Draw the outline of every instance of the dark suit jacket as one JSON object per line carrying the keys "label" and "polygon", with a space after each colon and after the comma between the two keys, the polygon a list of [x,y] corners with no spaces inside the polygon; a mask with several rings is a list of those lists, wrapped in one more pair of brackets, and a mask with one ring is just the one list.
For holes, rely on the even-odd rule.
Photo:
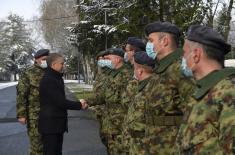
{"label": "dark suit jacket", "polygon": [[66,99],[65,94],[64,86],[64,82],[62,78],[63,74],[57,72],[49,67],[46,71],[42,79],[41,78],[39,93],[40,99],[40,103],[39,124],[39,132],[43,134],[63,133],[68,130],[67,119],[67,109],[76,110],[80,110],[81,108],[81,104],[80,102],[70,101]]}

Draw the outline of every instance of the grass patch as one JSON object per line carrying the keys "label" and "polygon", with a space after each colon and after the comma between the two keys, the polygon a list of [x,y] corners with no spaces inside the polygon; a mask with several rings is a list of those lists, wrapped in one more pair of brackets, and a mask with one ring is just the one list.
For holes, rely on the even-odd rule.
{"label": "grass patch", "polygon": [[75,97],[78,99],[87,99],[91,97],[93,93],[91,92],[93,91],[82,91],[80,92],[74,92]]}
{"label": "grass patch", "polygon": [[77,99],[86,99],[90,97],[91,97],[92,93],[92,87],[86,86],[87,85],[77,84],[67,83],[66,86],[74,95]]}

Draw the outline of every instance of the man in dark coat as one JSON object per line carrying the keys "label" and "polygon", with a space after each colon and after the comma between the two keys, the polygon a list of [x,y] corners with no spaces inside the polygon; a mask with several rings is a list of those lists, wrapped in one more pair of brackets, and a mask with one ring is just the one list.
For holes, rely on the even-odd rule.
{"label": "man in dark coat", "polygon": [[64,59],[61,55],[56,53],[53,53],[48,56],[47,62],[49,67],[48,68],[40,83],[39,96],[40,94],[40,103],[39,126],[39,131],[42,135],[43,149],[43,155],[62,155],[63,133],[68,130],[68,126],[67,109],[74,110],[87,109],[87,104],[84,100],[80,100],[80,102],[72,101],[66,99],[65,95],[64,86],[64,82],[62,78],[63,74],[64,66]]}

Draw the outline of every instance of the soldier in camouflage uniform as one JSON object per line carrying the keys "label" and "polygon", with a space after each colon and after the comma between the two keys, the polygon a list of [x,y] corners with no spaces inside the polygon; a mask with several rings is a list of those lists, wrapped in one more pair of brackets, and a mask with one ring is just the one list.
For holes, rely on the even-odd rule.
{"label": "soldier in camouflage uniform", "polygon": [[125,50],[124,59],[127,64],[128,62],[129,70],[130,73],[132,77],[133,76],[129,82],[128,80],[127,90],[122,93],[122,100],[121,102],[124,107],[125,110],[126,108],[126,112],[127,114],[127,110],[132,100],[131,96],[134,96],[136,91],[134,90],[137,89],[138,89],[138,81],[134,76],[134,71],[133,67],[134,63],[134,56],[135,52],[141,51],[145,51],[145,45],[143,41],[142,40],[135,37],[129,37],[127,41],[125,46]]}
{"label": "soldier in camouflage uniform", "polygon": [[184,116],[185,123],[182,124],[177,137],[177,145],[179,150],[178,154],[193,155],[208,155],[212,154],[221,155],[231,155],[235,153],[235,86],[235,68],[224,68],[224,56],[231,50],[231,46],[225,42],[222,36],[211,28],[206,26],[194,25],[189,28],[184,45],[184,57],[182,63],[182,70],[186,76],[193,76],[196,80],[197,87],[193,95],[193,102],[187,106],[187,115]]}
{"label": "soldier in camouflage uniform", "polygon": [[42,77],[44,75],[45,69],[47,66],[46,59],[50,51],[46,49],[42,49],[38,51],[37,52],[34,57],[35,59],[35,64],[24,72],[21,76],[18,83],[17,88],[17,106],[16,104],[17,111],[17,115],[18,121],[22,124],[27,124],[28,134],[30,142],[30,146],[29,153],[31,155],[42,155],[42,145],[41,136],[38,131],[38,120],[40,107],[39,96],[39,84]]}
{"label": "soldier in camouflage uniform", "polygon": [[91,104],[92,102],[92,110],[96,111],[95,112],[96,118],[99,122],[101,121],[101,117],[103,110],[104,103],[96,102],[97,99],[95,98],[100,98],[95,96],[98,96],[100,92],[99,90],[102,86],[106,71],[109,70],[102,62],[104,60],[103,56],[105,55],[106,51],[102,51],[98,53],[96,58],[97,62],[97,72],[94,84],[93,83],[93,87],[92,96],[88,99]]}
{"label": "soldier in camouflage uniform", "polygon": [[133,67],[134,64],[134,53],[140,51],[145,51],[145,46],[146,46],[142,40],[138,38],[134,37],[129,37],[127,40],[125,47],[125,51],[124,58],[125,62],[129,62]]}
{"label": "soldier in camouflage uniform", "polygon": [[120,154],[119,146],[121,145],[121,140],[117,138],[121,133],[121,127],[124,117],[126,109],[125,110],[123,106],[122,108],[121,99],[121,94],[125,91],[127,84],[128,81],[131,77],[129,71],[124,63],[123,59],[124,55],[124,51],[122,49],[116,48],[112,48],[114,49],[108,49],[109,53],[109,55],[105,56],[109,61],[109,67],[113,69],[113,71],[110,76],[109,85],[105,91],[105,101],[107,109],[107,113],[104,121],[104,125],[103,127],[105,132],[108,136],[108,153],[111,154]]}
{"label": "soldier in camouflage uniform", "polygon": [[136,155],[146,154],[143,142],[143,137],[144,139],[146,125],[145,124],[145,107],[147,103],[146,96],[152,87],[150,84],[157,80],[157,76],[153,73],[153,69],[155,65],[155,61],[153,59],[149,58],[146,52],[136,52],[134,55],[134,72],[135,76],[139,82],[137,90],[134,90],[138,92],[133,96],[135,97],[131,97],[131,102],[128,106],[128,110],[127,114],[124,119],[123,128],[123,144],[126,148],[125,150],[125,154]]}
{"label": "soldier in camouflage uniform", "polygon": [[177,133],[180,125],[182,121],[183,111],[187,102],[189,94],[192,89],[192,85],[191,81],[181,74],[180,65],[180,61],[182,57],[182,49],[177,49],[178,45],[178,41],[180,34],[179,29],[175,25],[168,22],[154,22],[146,26],[145,31],[149,41],[146,46],[146,51],[148,55],[152,58],[157,60],[158,65],[154,69],[159,79],[150,85],[154,87],[150,88],[146,99],[148,103],[145,108],[145,117],[146,121],[145,138],[146,154],[158,154],[163,155],[171,154],[176,151],[174,146]]}
{"label": "soldier in camouflage uniform", "polygon": [[100,136],[103,143],[107,146],[107,141],[106,137],[103,133],[103,127],[102,129],[103,120],[105,116],[105,112],[106,112],[104,95],[105,89],[107,86],[108,77],[112,70],[111,69],[107,67],[106,61],[103,57],[109,53],[106,51],[101,51],[97,56],[98,73],[97,73],[95,82],[93,86],[93,92],[92,96],[88,99],[89,105],[90,106],[92,106],[92,108],[95,112],[97,120],[99,121],[100,127]]}
{"label": "soldier in camouflage uniform", "polygon": [[[138,81],[134,76],[134,68],[133,70],[134,62],[134,54],[139,51],[145,51],[145,43],[140,39],[136,37],[129,37],[124,48],[125,49],[124,60],[128,69],[130,74],[133,78],[132,78],[128,81],[127,88],[122,94],[121,97],[122,98],[121,102],[123,109],[125,112],[123,110],[123,114],[127,114],[128,109],[130,104],[133,99],[132,96],[133,98],[136,94],[138,89]],[[122,154],[123,154],[129,151],[129,145],[123,144],[122,146],[121,144],[119,150],[122,150]],[[124,133],[118,136],[118,137],[122,142],[125,141],[127,134],[124,134]],[[123,126],[125,127],[124,123],[123,125],[120,125],[120,129]]]}

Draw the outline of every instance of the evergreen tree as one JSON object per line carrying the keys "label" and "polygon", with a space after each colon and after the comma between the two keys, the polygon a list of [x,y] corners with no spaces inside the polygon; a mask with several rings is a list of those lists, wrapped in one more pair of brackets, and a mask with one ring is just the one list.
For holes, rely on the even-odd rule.
{"label": "evergreen tree", "polygon": [[30,39],[28,29],[27,31],[26,26],[23,22],[23,18],[15,14],[10,14],[7,19],[4,23],[4,26],[1,31],[0,38],[4,38],[1,40],[1,44],[2,50],[1,48],[1,53],[3,57],[3,62],[5,70],[13,74],[14,74],[14,80],[16,80],[16,75],[30,65],[30,63],[31,55],[34,49],[33,46],[32,40]]}

